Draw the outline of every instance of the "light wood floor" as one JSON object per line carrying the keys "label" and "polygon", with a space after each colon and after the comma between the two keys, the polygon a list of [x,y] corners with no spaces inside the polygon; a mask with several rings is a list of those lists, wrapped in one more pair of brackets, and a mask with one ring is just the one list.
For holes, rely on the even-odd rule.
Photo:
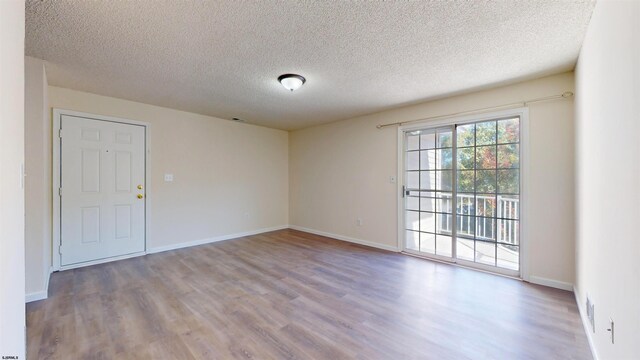
{"label": "light wood floor", "polygon": [[27,304],[28,359],[87,359],[332,359],[591,359],[573,295],[567,292],[528,284],[514,280],[389,252],[381,251],[292,230],[275,232],[52,274],[49,299]]}

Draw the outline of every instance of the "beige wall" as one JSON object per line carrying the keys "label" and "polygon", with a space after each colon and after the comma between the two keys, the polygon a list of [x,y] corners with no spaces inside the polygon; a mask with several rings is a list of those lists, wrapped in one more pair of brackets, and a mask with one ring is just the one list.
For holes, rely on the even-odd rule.
{"label": "beige wall", "polygon": [[[150,252],[176,247],[182,244],[208,240],[229,235],[286,226],[288,221],[288,132],[258,126],[236,123],[216,118],[56,87],[49,87],[49,99],[51,107],[117,117],[150,123],[149,137],[151,178],[148,199],[150,210],[150,232],[147,237],[147,247]],[[174,182],[164,182],[164,173],[174,174]]]}
{"label": "beige wall", "polygon": [[[577,272],[576,288],[579,306],[584,310],[587,293],[595,307],[595,332],[588,331],[598,359],[640,359],[640,241],[638,237],[638,226],[640,222],[640,194],[637,190],[640,182],[640,78],[640,2],[602,1],[596,5],[577,65],[576,78],[577,208]],[[608,330],[610,317],[615,321],[615,344],[611,344]]]}
{"label": "beige wall", "polygon": [[0,356],[15,356],[22,360],[25,355],[25,306],[24,302],[25,278],[24,220],[24,190],[22,184],[22,167],[24,160],[24,52],[25,5],[23,0],[0,1],[0,108],[3,112],[0,116]]}
{"label": "beige wall", "polygon": [[30,57],[25,57],[25,204],[25,241],[26,293],[27,301],[45,298],[47,294],[42,291],[47,288],[51,263],[52,200],[51,176],[51,121],[48,103],[48,88],[44,66],[41,60]]}
{"label": "beige wall", "polygon": [[[397,131],[395,127],[378,130],[376,124],[411,120],[499,105],[572,91],[574,86],[573,73],[566,73],[518,84],[429,102],[296,131],[290,133],[290,208],[292,225],[390,249],[397,246],[397,188],[388,178],[397,174]],[[569,289],[574,280],[573,118],[573,99],[567,100],[536,103],[529,106],[530,151],[529,206],[530,249],[529,256],[531,281]],[[362,227],[356,224],[358,218],[362,218]]]}

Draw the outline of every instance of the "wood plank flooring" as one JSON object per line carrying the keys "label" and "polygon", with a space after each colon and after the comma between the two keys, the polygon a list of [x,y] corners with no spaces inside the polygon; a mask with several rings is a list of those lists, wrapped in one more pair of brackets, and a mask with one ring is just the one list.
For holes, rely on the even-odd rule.
{"label": "wood plank flooring", "polygon": [[399,254],[377,250],[292,230],[274,232],[52,274],[49,299],[27,304],[28,359],[406,359],[592,359],[572,293]]}

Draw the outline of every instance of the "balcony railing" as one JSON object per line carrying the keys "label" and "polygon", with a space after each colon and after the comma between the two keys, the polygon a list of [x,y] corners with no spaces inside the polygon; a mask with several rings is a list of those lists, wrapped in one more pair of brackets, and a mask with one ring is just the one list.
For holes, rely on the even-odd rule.
{"label": "balcony railing", "polygon": [[[497,198],[489,196],[462,194],[458,194],[457,197],[458,212],[457,235],[462,237],[467,236],[473,238],[475,232],[475,237],[479,239],[498,242],[513,245],[519,245],[519,219],[520,210],[519,198],[511,196],[498,195]],[[452,232],[451,217],[443,217],[440,225],[443,232]],[[443,194],[443,209],[447,209],[452,212],[452,202],[451,195]],[[492,213],[497,210],[497,217]],[[484,214],[481,216],[474,216],[477,214]]]}

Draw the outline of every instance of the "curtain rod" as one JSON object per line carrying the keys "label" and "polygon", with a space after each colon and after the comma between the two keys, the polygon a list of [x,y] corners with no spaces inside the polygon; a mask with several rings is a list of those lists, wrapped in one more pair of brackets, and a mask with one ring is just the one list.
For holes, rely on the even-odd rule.
{"label": "curtain rod", "polygon": [[519,106],[526,106],[532,103],[544,101],[560,99],[564,99],[572,97],[574,93],[570,91],[567,91],[561,94],[527,100],[519,102],[484,108],[448,114],[419,119],[384,124],[380,124],[376,126],[377,129],[381,129],[392,126],[399,126],[415,122],[445,118],[456,116],[472,114],[489,110],[494,110]]}

